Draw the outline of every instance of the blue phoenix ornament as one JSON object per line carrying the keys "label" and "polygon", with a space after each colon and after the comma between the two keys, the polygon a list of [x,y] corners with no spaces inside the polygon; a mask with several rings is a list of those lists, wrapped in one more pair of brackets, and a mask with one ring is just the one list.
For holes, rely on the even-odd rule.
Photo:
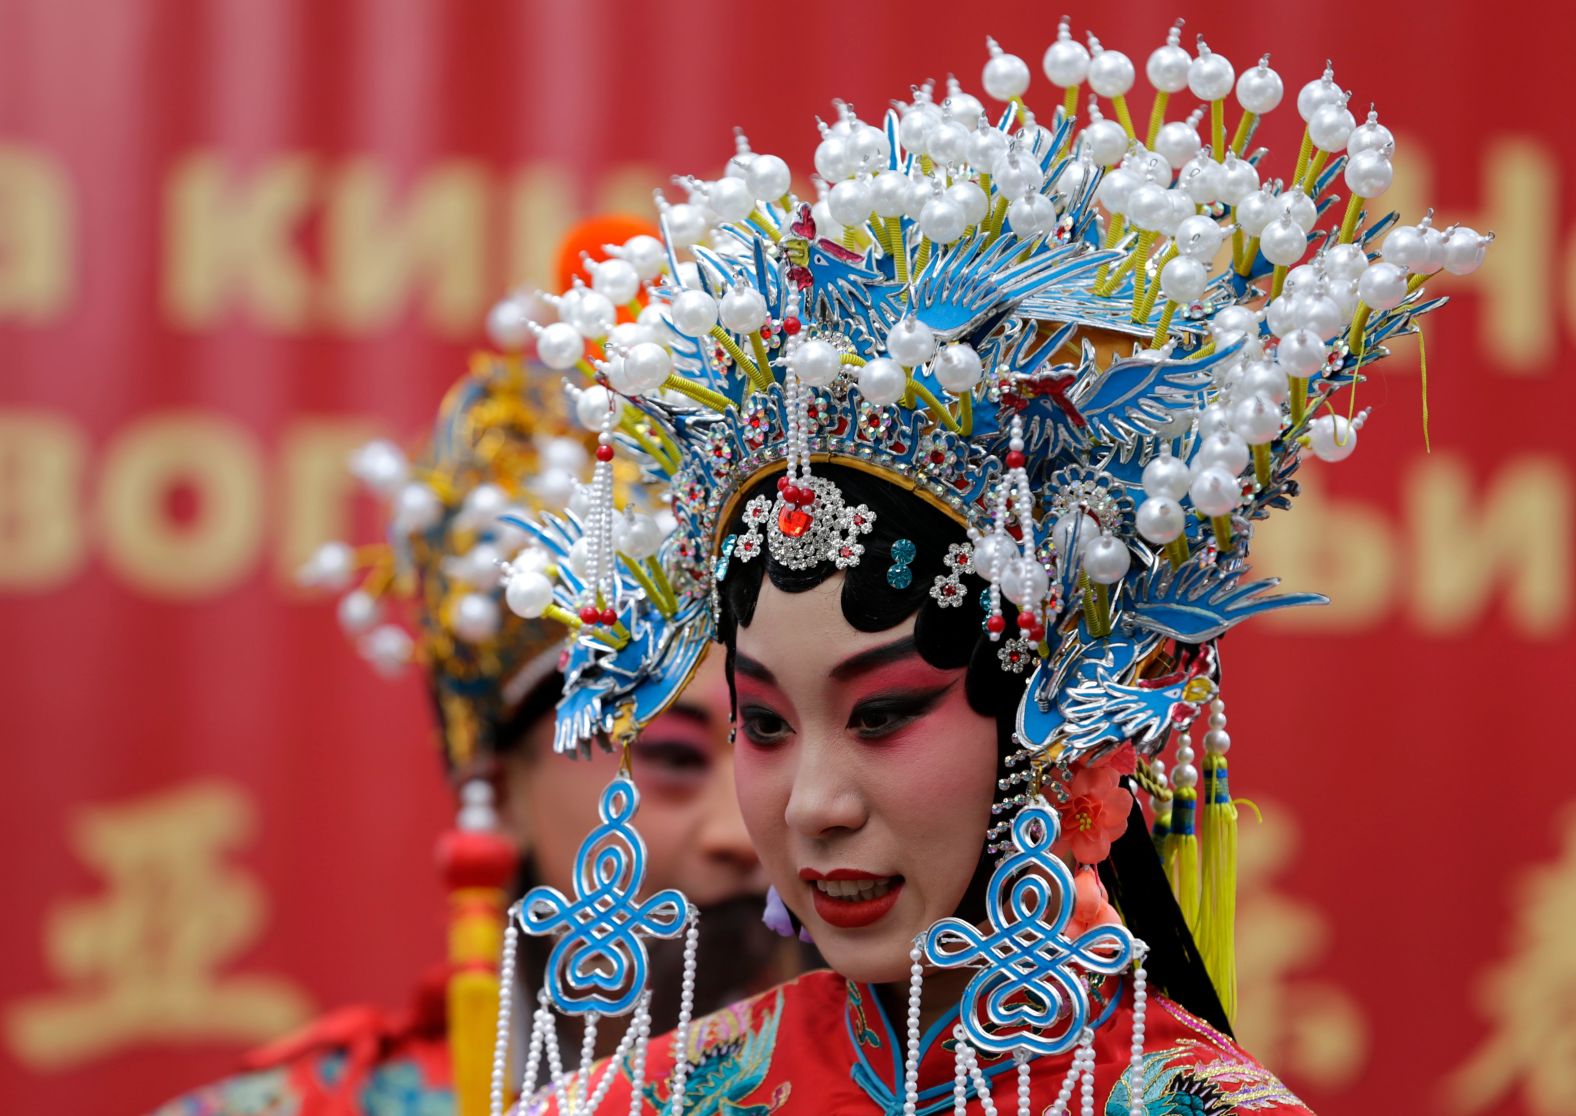
{"label": "blue phoenix ornament", "polygon": [[638,790],[628,776],[621,774],[606,787],[598,804],[602,824],[590,832],[576,855],[576,895],[572,902],[553,887],[539,886],[525,894],[516,912],[523,931],[534,936],[563,934],[554,945],[547,964],[546,987],[553,1004],[566,1015],[621,1015],[633,1008],[647,982],[648,954],[642,937],[674,938],[684,930],[689,915],[685,896],[676,889],[666,889],[641,902],[637,899],[646,874],[646,847],[631,823],[639,806]]}
{"label": "blue phoenix ornament", "polygon": [[1059,815],[1041,799],[1023,808],[1013,821],[1012,834],[1017,851],[1001,863],[993,873],[987,893],[988,925],[984,931],[955,916],[935,923],[924,935],[923,948],[928,961],[943,968],[979,967],[965,988],[959,1016],[968,1040],[976,1049],[999,1054],[1022,1049],[1034,1055],[1057,1055],[1074,1046],[1090,1020],[1090,992],[1074,967],[1096,974],[1114,975],[1130,965],[1135,941],[1125,926],[1098,926],[1071,940],[1063,934],[1074,910],[1074,881],[1071,871],[1051,850],[1059,834]]}

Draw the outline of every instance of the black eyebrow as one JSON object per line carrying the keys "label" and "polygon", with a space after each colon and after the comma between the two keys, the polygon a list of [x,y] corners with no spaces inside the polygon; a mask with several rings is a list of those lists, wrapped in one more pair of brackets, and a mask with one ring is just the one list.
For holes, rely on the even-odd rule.
{"label": "black eyebrow", "polygon": [[684,719],[702,727],[709,727],[714,720],[709,710],[702,706],[696,704],[679,701],[664,711],[664,716],[671,715]]}
{"label": "black eyebrow", "polygon": [[736,673],[741,674],[773,687],[778,687],[778,683],[772,672],[763,664],[746,655],[735,652],[733,667]]}
{"label": "black eyebrow", "polygon": [[886,664],[908,658],[918,653],[915,638],[909,635],[889,643],[853,655],[834,666],[828,675],[833,681],[844,682]]}

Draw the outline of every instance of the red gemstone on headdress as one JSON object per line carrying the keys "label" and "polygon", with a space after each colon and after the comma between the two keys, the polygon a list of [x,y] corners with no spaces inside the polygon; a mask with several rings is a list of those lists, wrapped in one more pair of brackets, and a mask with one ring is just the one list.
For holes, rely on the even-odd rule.
{"label": "red gemstone on headdress", "polygon": [[613,460],[614,454],[614,448],[610,445],[599,445],[596,450],[596,457],[598,461],[607,462]]}
{"label": "red gemstone on headdress", "polygon": [[581,609],[579,613],[579,617],[584,624],[593,625],[599,621],[600,617],[600,611],[593,606],[586,606]]}
{"label": "red gemstone on headdress", "polygon": [[762,327],[760,331],[760,334],[763,339],[769,339],[773,334],[773,329],[769,324]]}
{"label": "red gemstone on headdress", "polygon": [[1006,465],[1008,469],[1018,469],[1024,467],[1026,460],[1025,455],[1020,451],[1009,451],[1006,457]]}
{"label": "red gemstone on headdress", "polygon": [[1006,626],[1004,617],[999,614],[993,614],[987,621],[987,626],[988,630],[994,633],[1000,633],[1004,631]]}
{"label": "red gemstone on headdress", "polygon": [[806,507],[813,503],[815,496],[814,491],[808,487],[800,486],[795,489],[794,494],[793,503],[800,507]]}
{"label": "red gemstone on headdress", "polygon": [[797,334],[801,327],[799,319],[792,317],[784,319],[781,325],[783,332],[789,336],[793,336]]}
{"label": "red gemstone on headdress", "polygon": [[930,455],[930,461],[934,464],[939,465],[945,463],[945,453],[940,450],[933,450]]}
{"label": "red gemstone on headdress", "polygon": [[617,622],[617,613],[613,608],[609,607],[602,610],[599,617],[600,621],[603,625],[611,627]]}
{"label": "red gemstone on headdress", "polygon": [[777,482],[777,491],[781,494],[785,494],[792,485],[792,479],[786,474],[779,478]]}
{"label": "red gemstone on headdress", "polygon": [[778,526],[783,535],[790,538],[797,538],[803,536],[809,529],[813,521],[810,513],[791,505],[786,505],[779,511],[778,520]]}
{"label": "red gemstone on headdress", "polygon": [[1025,632],[1029,632],[1033,630],[1037,622],[1034,616],[1026,612],[1021,612],[1018,617],[1018,627]]}

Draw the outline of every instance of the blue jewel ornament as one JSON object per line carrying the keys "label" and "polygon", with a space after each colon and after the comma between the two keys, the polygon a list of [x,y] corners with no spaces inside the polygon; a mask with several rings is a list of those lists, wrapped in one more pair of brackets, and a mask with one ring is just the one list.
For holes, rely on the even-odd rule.
{"label": "blue jewel ornament", "polygon": [[1059,815],[1041,798],[1021,809],[1011,826],[1016,851],[994,870],[987,893],[988,927],[984,931],[955,916],[935,923],[922,938],[926,959],[941,968],[976,967],[980,970],[967,983],[960,1006],[960,1021],[970,1044],[980,1051],[1002,1054],[1021,1049],[1034,1056],[1060,1054],[1072,1048],[1090,1022],[1090,992],[1073,966],[1101,975],[1114,975],[1130,965],[1135,941],[1125,926],[1098,926],[1070,940],[1063,932],[1073,914],[1075,893],[1072,872],[1051,850],[1059,834]]}
{"label": "blue jewel ornament", "polygon": [[605,789],[598,804],[602,824],[590,832],[577,853],[575,872],[576,895],[572,901],[554,888],[540,885],[526,894],[517,906],[517,917],[524,932],[536,936],[561,934],[551,951],[546,969],[546,989],[554,1005],[565,1015],[622,1015],[635,1006],[647,983],[648,956],[643,937],[674,938],[684,930],[690,914],[682,892],[667,888],[642,902],[637,899],[646,874],[645,845],[631,823],[639,804],[638,790],[627,775],[620,773]]}
{"label": "blue jewel ornament", "polygon": [[891,548],[892,565],[886,573],[886,580],[891,587],[899,590],[908,588],[912,583],[913,575],[910,566],[917,553],[916,545],[909,539],[901,538],[894,541]]}

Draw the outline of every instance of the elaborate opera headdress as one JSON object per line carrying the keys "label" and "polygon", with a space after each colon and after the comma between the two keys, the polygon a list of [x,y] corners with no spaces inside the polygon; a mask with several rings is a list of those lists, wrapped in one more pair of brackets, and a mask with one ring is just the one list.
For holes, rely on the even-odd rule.
{"label": "elaborate opera headdress", "polygon": [[[1359,126],[1328,69],[1295,97],[1306,126],[1296,161],[1272,178],[1251,142],[1258,119],[1282,101],[1283,83],[1264,58],[1241,73],[1200,39],[1191,57],[1174,31],[1145,67],[1156,92],[1147,128],[1138,132],[1127,104],[1135,67],[1124,53],[1074,41],[1064,23],[1043,64],[1063,101],[1043,124],[1025,106],[1029,66],[990,42],[983,86],[1005,108],[992,113],[953,81],[939,103],[928,83],[877,124],[842,103],[814,155],[824,197],[812,206],[795,198],[783,160],[742,147],[719,180],[690,183],[690,201],[660,207],[663,240],[630,242],[614,278],[655,284],[636,333],[610,340],[602,277],[536,339],[542,361],[584,379],[578,403],[602,418],[594,496],[587,513],[517,520],[538,544],[509,574],[507,601],[522,616],[555,618],[572,630],[557,745],[567,751],[631,733],[675,697],[710,637],[718,582],[765,551],[788,568],[858,564],[875,517],[819,472],[824,462],[852,464],[913,492],[966,527],[969,545],[950,548],[934,599],[980,599],[1004,670],[1031,671],[1016,720],[1018,756],[990,838],[1000,853],[986,933],[952,919],[933,927],[912,955],[917,998],[922,963],[975,966],[961,1021],[959,1075],[975,1050],[1030,1056],[1089,1044],[1091,980],[1140,961],[1143,950],[1120,925],[1068,932],[1074,881],[1052,849],[1075,774],[1126,748],[1165,825],[1163,851],[1188,918],[1230,1010],[1229,846],[1233,821],[1213,641],[1250,615],[1319,598],[1271,595],[1273,584],[1246,576],[1254,524],[1293,503],[1303,460],[1341,461],[1352,452],[1367,412],[1356,410],[1357,386],[1434,301],[1421,288],[1431,273],[1475,269],[1488,239],[1467,228],[1400,225],[1367,209],[1390,185],[1393,139],[1373,113]],[[632,898],[634,855],[609,876],[587,860],[585,897],[527,896],[518,919],[525,932],[565,931],[607,964],[561,959],[567,984],[639,976],[642,932],[678,933],[672,897],[650,911]],[[605,472],[623,455],[668,491],[676,527],[664,540],[630,529],[615,506]],[[558,988],[552,998],[572,1012],[610,1013],[640,1002],[640,992]],[[1212,714],[1200,764],[1186,730],[1207,708]],[[1165,120],[1169,101],[1184,94],[1202,103],[1186,120]],[[741,494],[774,473],[776,492],[748,500],[730,534]],[[1210,813],[1202,866],[1193,812],[1201,797]],[[601,838],[633,812],[613,804]],[[1178,746],[1168,774],[1157,758],[1173,739]]]}

